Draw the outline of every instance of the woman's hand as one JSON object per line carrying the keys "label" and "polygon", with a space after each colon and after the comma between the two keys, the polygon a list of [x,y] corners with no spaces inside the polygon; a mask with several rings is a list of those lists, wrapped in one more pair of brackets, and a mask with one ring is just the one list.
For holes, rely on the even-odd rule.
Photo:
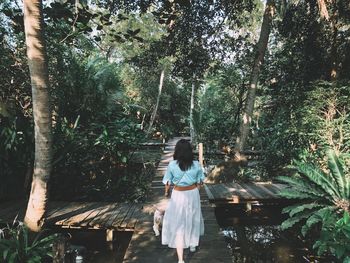
{"label": "woman's hand", "polygon": [[197,183],[197,187],[199,191],[202,186],[203,186],[203,182],[199,182],[201,183]]}

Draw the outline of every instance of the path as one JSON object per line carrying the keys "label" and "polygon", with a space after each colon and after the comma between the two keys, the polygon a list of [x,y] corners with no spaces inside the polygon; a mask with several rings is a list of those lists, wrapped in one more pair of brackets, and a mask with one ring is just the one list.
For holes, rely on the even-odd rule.
{"label": "path", "polygon": [[[174,249],[171,249],[166,246],[161,245],[160,237],[155,236],[152,229],[153,221],[153,203],[162,206],[168,201],[164,196],[164,187],[161,181],[164,173],[168,164],[172,159],[174,148],[177,141],[182,138],[177,137],[172,139],[167,143],[157,170],[151,185],[152,191],[148,203],[143,209],[147,214],[137,225],[129,246],[124,257],[124,263],[168,263],[177,262],[177,257]],[[185,250],[185,263],[191,263],[207,262],[214,263],[221,263],[232,262],[226,243],[215,218],[214,209],[209,203],[209,200],[203,187],[200,192],[201,196],[202,211],[205,225],[205,235],[201,237],[200,246],[196,253],[189,253],[188,249]]]}

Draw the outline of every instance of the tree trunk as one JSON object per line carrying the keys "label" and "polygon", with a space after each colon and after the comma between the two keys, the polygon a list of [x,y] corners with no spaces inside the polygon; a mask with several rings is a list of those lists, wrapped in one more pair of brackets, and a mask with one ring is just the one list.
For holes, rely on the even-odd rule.
{"label": "tree trunk", "polygon": [[165,70],[163,69],[161,73],[160,79],[159,86],[158,94],[156,104],[153,112],[151,116],[149,127],[147,132],[148,136],[151,132],[154,121],[157,113],[160,99],[162,91],[162,89],[164,81]]}
{"label": "tree trunk", "polygon": [[339,24],[338,23],[338,19],[339,13],[336,1],[334,1],[333,4],[332,12],[331,17],[329,17],[330,24],[332,32],[331,51],[330,57],[331,59],[331,63],[330,78],[334,85],[336,83],[335,82],[338,78],[339,65],[338,50],[339,45],[338,36],[338,28]]}
{"label": "tree trunk", "polygon": [[52,156],[51,147],[52,143],[51,124],[51,116],[49,94],[48,75],[46,51],[45,47],[43,31],[43,25],[42,4],[41,0],[24,0],[23,6],[24,10],[24,22],[28,61],[30,73],[32,89],[33,112],[35,135],[35,155],[33,176],[30,195],[28,202],[24,223],[29,227],[29,229],[36,232],[40,230],[44,222],[44,217],[47,206],[47,184],[49,180],[51,169],[51,160]]}
{"label": "tree trunk", "polygon": [[256,53],[252,70],[250,78],[248,91],[246,101],[245,107],[242,120],[240,127],[240,133],[236,140],[235,150],[236,154],[236,158],[240,156],[240,153],[243,149],[245,145],[247,138],[249,134],[249,130],[252,119],[253,112],[259,75],[263,61],[269,38],[271,27],[272,18],[275,10],[274,1],[272,0],[267,0],[265,9],[261,28],[260,35],[256,48]]}
{"label": "tree trunk", "polygon": [[190,135],[192,143],[194,143],[195,135],[195,133],[193,121],[193,116],[194,104],[195,88],[195,78],[193,78],[192,83],[191,97],[190,108]]}
{"label": "tree trunk", "polygon": [[319,9],[320,17],[326,20],[329,20],[329,15],[327,7],[325,0],[317,0],[318,5]]}

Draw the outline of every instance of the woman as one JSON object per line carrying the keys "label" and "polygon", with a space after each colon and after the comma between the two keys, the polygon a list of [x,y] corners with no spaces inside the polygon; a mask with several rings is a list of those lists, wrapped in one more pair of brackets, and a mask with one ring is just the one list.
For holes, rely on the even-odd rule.
{"label": "woman", "polygon": [[204,179],[204,175],[201,167],[198,161],[193,161],[193,154],[191,144],[186,140],[182,139],[177,142],[175,147],[174,160],[169,163],[166,173],[163,179],[163,184],[173,184],[174,187],[168,207],[165,212],[163,221],[162,234],[162,244],[167,245],[171,248],[176,248],[179,263],[184,263],[183,258],[183,249],[190,247],[190,251],[194,252],[199,243],[199,236],[204,234],[204,224],[201,209],[199,190],[198,190]]}

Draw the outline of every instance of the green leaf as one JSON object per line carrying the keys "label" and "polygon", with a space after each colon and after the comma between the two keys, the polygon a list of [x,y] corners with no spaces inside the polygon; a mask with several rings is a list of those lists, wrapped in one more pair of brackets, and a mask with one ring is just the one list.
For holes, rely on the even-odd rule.
{"label": "green leaf", "polygon": [[301,212],[306,209],[312,209],[320,207],[323,207],[324,205],[312,203],[310,204],[299,205],[298,207],[297,207],[291,210],[289,214],[291,217],[300,212]]}
{"label": "green leaf", "polygon": [[300,213],[294,216],[289,218],[283,222],[282,221],[281,228],[283,230],[287,229],[289,228],[295,225],[295,224],[312,215],[313,212],[307,211],[308,212]]}
{"label": "green leaf", "polygon": [[311,165],[296,161],[298,171],[303,175],[310,179],[313,182],[320,186],[326,192],[332,197],[335,196],[339,198],[341,197],[336,186],[336,184],[332,177],[329,176],[319,169]]}
{"label": "green leaf", "polygon": [[336,247],[335,250],[335,254],[338,259],[339,259],[344,255],[345,251],[345,247],[344,247],[340,245]]}
{"label": "green leaf", "polygon": [[305,199],[312,198],[313,196],[309,194],[305,193],[301,193],[292,189],[283,189],[280,193],[279,195],[286,198],[291,199]]}
{"label": "green leaf", "polygon": [[17,261],[18,252],[14,252],[9,258],[8,263],[16,263]]}
{"label": "green leaf", "polygon": [[327,149],[328,165],[328,166],[331,172],[331,174],[335,179],[337,183],[339,190],[340,194],[341,192],[342,197],[346,197],[346,185],[344,173],[342,166],[342,164],[340,163],[338,158],[333,150],[329,149],[328,151]]}
{"label": "green leaf", "polygon": [[311,226],[315,225],[317,223],[322,221],[322,219],[320,217],[313,215],[309,217],[304,225],[301,230],[302,235],[305,236],[308,231],[310,230]]}
{"label": "green leaf", "polygon": [[294,177],[280,176],[275,179],[287,183],[292,186],[290,187],[296,190],[312,194],[316,196],[317,197],[323,197],[325,196],[325,192],[320,188],[316,188],[312,183],[305,180],[304,178],[300,177]]}

